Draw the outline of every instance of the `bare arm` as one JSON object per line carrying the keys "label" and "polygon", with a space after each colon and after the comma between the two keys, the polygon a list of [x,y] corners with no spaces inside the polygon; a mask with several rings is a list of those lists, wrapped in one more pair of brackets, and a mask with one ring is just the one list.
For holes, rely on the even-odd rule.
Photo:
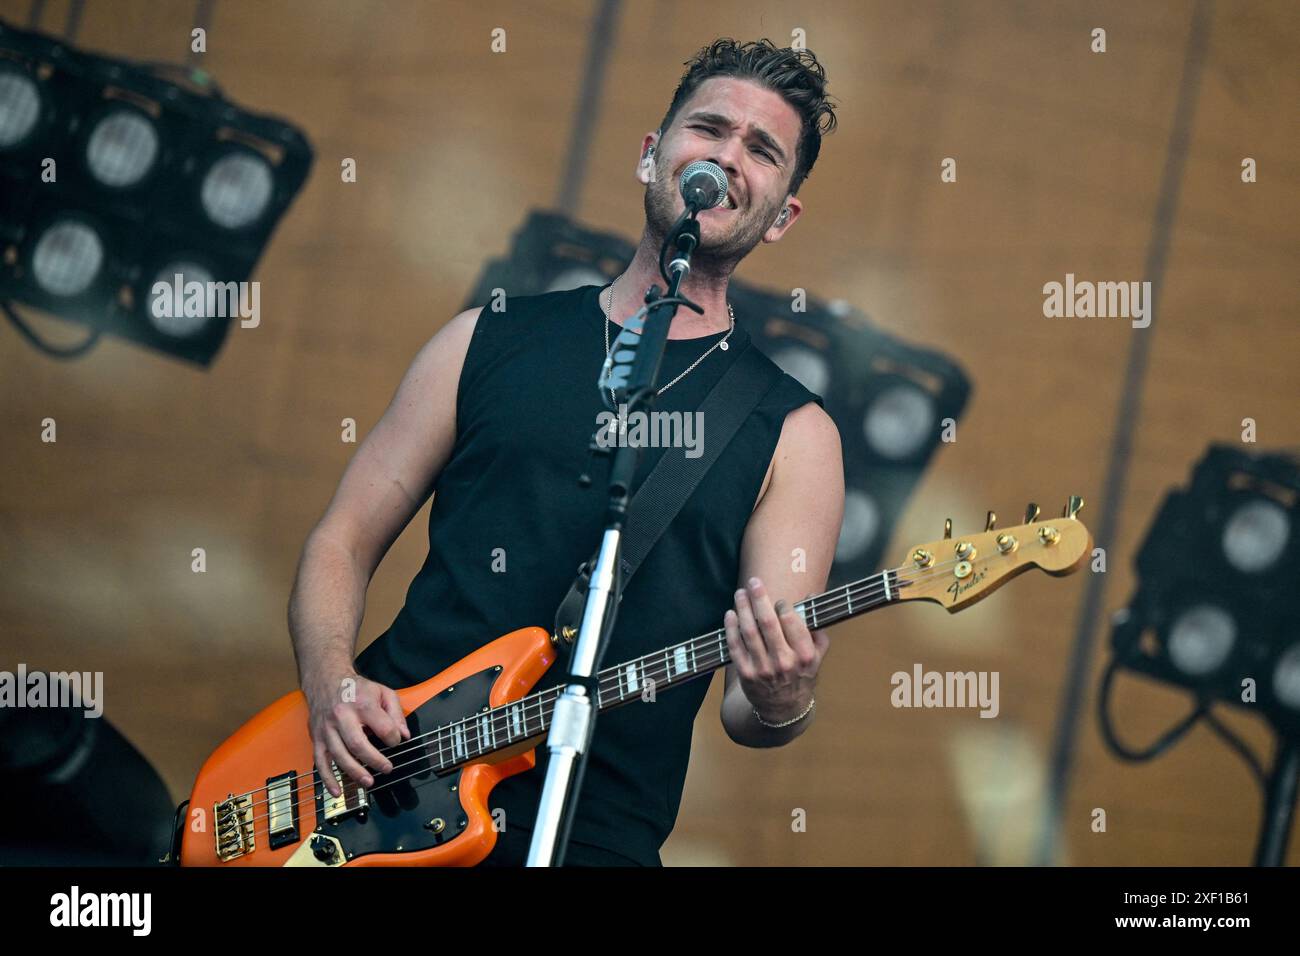
{"label": "bare arm", "polygon": [[[812,713],[784,728],[767,728],[753,716],[756,708],[770,724],[794,719],[809,706],[818,671],[830,642],[824,631],[810,632],[791,604],[825,589],[841,525],[844,499],[843,470],[839,433],[833,421],[819,406],[809,403],[787,414],[775,454],[771,481],[750,518],[742,542],[736,607],[723,618],[732,662],[726,668],[721,720],[731,740],[748,747],[782,746],[805,732],[816,713]],[[757,588],[748,584],[753,577],[759,580]]]}
{"label": "bare arm", "polygon": [[[409,733],[394,691],[357,676],[353,665],[356,639],[364,614],[366,589],[383,556],[430,495],[453,447],[456,435],[456,400],[461,369],[480,309],[459,313],[423,346],[403,378],[386,412],[356,450],[326,511],[305,542],[289,604],[288,619],[302,690],[308,698],[317,765],[332,793],[338,789],[328,769],[330,756],[345,773],[369,787],[373,783],[361,764],[386,773],[392,766],[364,736],[367,728],[390,747]],[[352,679],[354,694],[341,694],[344,679]]]}

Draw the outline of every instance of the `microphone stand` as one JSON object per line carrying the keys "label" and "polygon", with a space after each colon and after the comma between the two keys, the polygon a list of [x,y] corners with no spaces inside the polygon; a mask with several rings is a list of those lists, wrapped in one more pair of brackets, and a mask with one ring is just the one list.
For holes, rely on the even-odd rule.
{"label": "microphone stand", "polygon": [[[623,584],[620,571],[622,533],[628,517],[629,491],[640,459],[641,447],[620,443],[613,451],[605,527],[587,591],[577,640],[570,661],[568,681],[554,706],[547,745],[550,756],[526,866],[557,866],[563,863],[599,707],[598,671],[616,619]],[[681,281],[690,271],[690,255],[699,243],[698,204],[688,199],[686,211],[671,230],[660,254],[660,272],[669,279],[667,294],[661,296],[657,284],[650,287],[645,296],[645,305],[627,324],[620,336],[642,327],[640,315],[647,314],[626,389],[628,409],[652,409],[657,397],[656,383],[671,321],[681,303],[703,315],[703,308],[678,294]],[[662,266],[663,253],[672,244],[679,250],[666,273]],[[598,447],[593,437],[592,453],[611,454],[609,449]]]}

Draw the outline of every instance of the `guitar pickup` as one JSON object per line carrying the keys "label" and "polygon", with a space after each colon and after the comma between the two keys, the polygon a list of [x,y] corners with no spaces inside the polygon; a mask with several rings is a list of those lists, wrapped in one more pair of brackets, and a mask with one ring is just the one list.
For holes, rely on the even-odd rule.
{"label": "guitar pickup", "polygon": [[283,846],[298,842],[299,832],[298,806],[296,788],[297,776],[296,772],[291,771],[268,779],[266,783],[268,815],[268,847],[273,850]]}
{"label": "guitar pickup", "polygon": [[319,786],[322,803],[322,820],[326,822],[334,821],[353,813],[364,813],[368,808],[368,796],[366,790],[345,776],[334,766],[334,775],[341,788],[341,794],[336,797],[332,795],[324,788],[323,783]]}

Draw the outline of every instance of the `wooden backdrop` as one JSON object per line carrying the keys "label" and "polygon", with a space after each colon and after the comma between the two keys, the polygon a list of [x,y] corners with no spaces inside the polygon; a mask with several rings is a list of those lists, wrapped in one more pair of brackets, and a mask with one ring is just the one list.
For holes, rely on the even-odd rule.
{"label": "wooden backdrop", "polygon": [[[1195,10],[1190,2],[1072,4],[896,2],[651,2],[624,4],[608,56],[580,218],[635,239],[642,224],[642,190],[632,177],[641,136],[659,121],[687,58],[717,35],[787,42],[797,28],[828,69],[841,121],[802,193],[806,215],[780,244],[759,248],[739,271],[755,282],[851,300],[892,332],[957,356],[977,386],[956,442],[943,447],[901,522],[891,552],[938,535],[947,515],[960,530],[980,526],[986,507],[1014,517],[1030,497],[1057,514],[1068,493],[1083,494],[1092,527],[1114,510],[1102,623],[1095,633],[1057,860],[1069,864],[1247,864],[1259,821],[1259,795],[1244,764],[1204,728],[1153,764],[1125,765],[1105,750],[1096,728],[1095,695],[1112,613],[1133,591],[1132,556],[1166,490],[1183,483],[1209,441],[1239,442],[1243,417],[1258,422],[1258,449],[1300,445],[1297,405],[1297,102],[1300,17],[1289,2],[1214,5],[1167,253],[1162,312],[1145,332],[1120,319],[1047,320],[1041,313],[1045,281],[1143,280]],[[238,102],[300,123],[319,151],[314,173],[262,260],[262,326],[237,329],[208,373],[110,339],[81,361],[55,362],[0,330],[0,418],[7,466],[0,473],[0,665],[105,671],[106,715],[153,760],[179,801],[206,754],[241,721],[296,681],[284,615],[299,550],[356,446],[340,442],[341,419],[373,425],[416,349],[454,313],[488,257],[500,254],[529,209],[551,205],[561,178],[596,2],[218,0],[201,62]],[[719,683],[701,710],[681,818],[663,853],[667,864],[968,864],[1030,861],[1086,574],[1064,580],[1026,579],[958,617],[931,606],[902,607],[836,629],[820,687],[817,723],[791,747],[760,752],[731,745],[718,722]],[[178,61],[188,47],[191,2],[89,0],[78,41],[97,52]],[[893,709],[888,677],[919,662],[930,670],[998,670],[1002,713],[993,721],[969,711]],[[1100,500],[1132,336],[1153,335],[1122,501]],[[370,587],[362,645],[388,626],[425,554],[426,505],[391,551]],[[1184,711],[1181,696],[1128,679],[1116,701],[1125,734],[1147,741]],[[1226,720],[1266,753],[1270,737],[1254,718],[1229,713]],[[25,24],[27,0],[2,0],[0,17]],[[72,342],[81,330],[39,318],[48,337]],[[60,30],[67,3],[49,2],[45,27]],[[41,418],[58,420],[58,444],[39,442]],[[190,572],[191,548],[207,549],[207,573]],[[958,182],[940,183],[943,158],[958,160]],[[342,158],[357,159],[358,182],[341,183]],[[1243,184],[1240,162],[1256,158],[1260,181]],[[1092,809],[1107,810],[1107,833],[1091,832]],[[1094,27],[1107,30],[1107,52],[1089,50]],[[507,52],[490,52],[493,28],[506,29]],[[806,833],[791,829],[795,810],[806,810]]]}

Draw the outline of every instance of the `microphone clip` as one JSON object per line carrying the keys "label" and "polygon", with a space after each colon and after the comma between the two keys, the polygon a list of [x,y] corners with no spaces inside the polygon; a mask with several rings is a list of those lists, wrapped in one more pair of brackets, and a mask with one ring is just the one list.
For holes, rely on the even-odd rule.
{"label": "microphone clip", "polygon": [[700,226],[696,217],[698,213],[692,211],[689,217],[680,222],[673,235],[672,242],[678,252],[668,265],[668,274],[673,275],[679,273],[683,279],[689,275],[691,267],[690,258],[699,244],[700,238]]}

